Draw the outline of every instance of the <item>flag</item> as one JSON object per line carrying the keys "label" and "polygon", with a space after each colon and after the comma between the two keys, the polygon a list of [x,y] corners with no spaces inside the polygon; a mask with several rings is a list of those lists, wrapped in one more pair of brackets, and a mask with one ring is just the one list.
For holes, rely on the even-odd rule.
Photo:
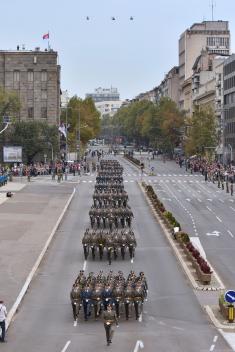
{"label": "flag", "polygon": [[66,138],[67,132],[66,126],[64,124],[60,124],[62,125],[58,127],[60,128],[58,128],[61,134],[64,135],[65,139]]}
{"label": "flag", "polygon": [[43,41],[45,39],[49,39],[49,32],[43,35]]}

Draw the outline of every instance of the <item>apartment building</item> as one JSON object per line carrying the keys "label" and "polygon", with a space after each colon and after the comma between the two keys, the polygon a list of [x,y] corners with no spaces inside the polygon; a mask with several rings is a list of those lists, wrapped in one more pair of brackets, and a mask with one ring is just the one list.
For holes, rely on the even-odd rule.
{"label": "apartment building", "polygon": [[223,72],[224,76],[224,130],[224,144],[225,150],[224,152],[226,161],[235,160],[235,54],[232,54],[224,63],[224,68]]}
{"label": "apartment building", "polygon": [[179,107],[189,113],[191,112],[187,107],[188,103],[185,102],[188,101],[188,85],[185,83],[192,77],[193,71],[193,67],[197,58],[201,53],[202,50],[206,50],[210,53],[213,53],[225,55],[230,55],[230,36],[229,25],[227,21],[204,21],[201,23],[195,23],[188,29],[181,34],[179,41],[179,86],[180,92],[179,103]]}
{"label": "apartment building", "polygon": [[57,63],[57,52],[50,50],[41,51],[39,47],[32,51],[20,50],[18,46],[16,51],[0,51],[0,86],[7,90],[15,92],[19,98],[20,102],[20,110],[16,117],[20,120],[35,120],[46,121],[50,124],[57,124],[60,111],[60,67]]}

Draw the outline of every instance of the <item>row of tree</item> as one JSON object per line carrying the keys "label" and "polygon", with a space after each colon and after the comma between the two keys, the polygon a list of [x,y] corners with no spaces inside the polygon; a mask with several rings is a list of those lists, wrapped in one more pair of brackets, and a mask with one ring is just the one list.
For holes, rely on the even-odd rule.
{"label": "row of tree", "polygon": [[212,111],[208,109],[204,110],[200,110],[196,108],[194,113],[191,118],[187,118],[184,112],[179,110],[176,104],[168,98],[163,98],[156,104],[146,100],[133,102],[127,106],[120,109],[113,118],[108,116],[104,117],[101,127],[103,137],[108,137],[113,143],[120,142],[120,137],[126,144],[133,143],[138,146],[142,145],[156,149],[160,149],[164,152],[172,155],[176,147],[182,147],[188,155],[199,153],[203,154],[205,148],[209,148],[207,150],[216,145],[216,128],[214,115]]}
{"label": "row of tree", "polygon": [[[17,117],[20,107],[19,99],[16,94],[0,89],[0,132],[4,126],[1,123],[2,117],[7,115],[11,117],[11,123],[7,130],[0,135],[0,150],[5,145],[22,146],[23,154],[23,162],[30,163],[37,161],[51,160],[56,158],[60,159],[63,154],[61,156],[61,148],[63,144],[64,135],[59,133],[59,125],[50,125],[46,122],[35,120],[23,120],[19,121]],[[62,109],[60,121],[65,124],[65,134],[67,133],[68,150],[72,152],[77,151],[78,148],[82,149],[86,144],[88,140],[94,138],[98,135],[100,128],[100,115],[91,99],[82,100],[76,96],[70,99],[66,110]],[[78,146],[79,134],[81,145]],[[2,155],[0,155],[0,160],[2,159]],[[66,122],[69,122],[67,127]]]}

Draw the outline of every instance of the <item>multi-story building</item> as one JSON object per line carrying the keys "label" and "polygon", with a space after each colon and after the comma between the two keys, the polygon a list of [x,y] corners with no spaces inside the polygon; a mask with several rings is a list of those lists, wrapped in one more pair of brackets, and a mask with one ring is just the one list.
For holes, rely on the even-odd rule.
{"label": "multi-story building", "polygon": [[97,102],[114,101],[118,101],[120,100],[120,96],[118,91],[117,88],[112,88],[114,87],[108,88],[104,88],[98,87],[100,88],[95,89],[94,93],[88,93],[86,94],[86,98],[93,98],[91,99],[95,102]]}
{"label": "multi-story building", "polygon": [[187,100],[188,89],[188,85],[185,83],[191,78],[193,71],[193,66],[197,57],[200,55],[202,50],[206,50],[210,53],[215,53],[225,55],[230,55],[230,36],[229,25],[227,21],[203,21],[202,23],[198,23],[194,24],[181,35],[179,41],[179,80],[180,92],[179,105],[181,109],[187,110],[185,104],[185,100]]}
{"label": "multi-story building", "polygon": [[179,98],[179,67],[175,66],[166,74],[164,79],[156,89],[157,102],[160,98],[164,97],[167,97],[174,101],[178,106]]}
{"label": "multi-story building", "polygon": [[224,143],[224,151],[225,161],[234,160],[235,156],[235,54],[232,54],[224,63],[224,119],[223,123],[224,127],[223,131]]}
{"label": "multi-story building", "polygon": [[60,67],[57,63],[57,52],[52,50],[46,51],[40,51],[40,48],[36,48],[32,51],[20,50],[18,46],[16,51],[0,51],[0,86],[7,90],[15,92],[19,98],[20,104],[20,110],[16,117],[20,120],[34,120],[46,121],[50,124],[57,124],[60,111]]}
{"label": "multi-story building", "polygon": [[115,100],[113,101],[108,101],[96,102],[95,104],[96,108],[100,113],[102,118],[105,116],[103,115],[108,115],[111,117],[115,115],[115,114],[121,106],[122,106],[123,102],[119,100]]}

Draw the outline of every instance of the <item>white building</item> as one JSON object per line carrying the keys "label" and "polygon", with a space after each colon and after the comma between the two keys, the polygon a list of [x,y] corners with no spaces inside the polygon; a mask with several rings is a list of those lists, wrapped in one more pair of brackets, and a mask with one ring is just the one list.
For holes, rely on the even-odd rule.
{"label": "white building", "polygon": [[[198,23],[194,24],[181,35],[179,41],[179,77],[180,95],[180,99],[179,104],[181,108],[187,111],[189,109],[185,105],[186,96],[188,87],[186,83],[191,77],[193,72],[193,66],[197,57],[200,55],[202,50],[206,50],[210,53],[213,53],[225,55],[230,55],[230,36],[229,25],[227,21],[203,21],[202,23]],[[190,104],[188,101],[187,105]]]}
{"label": "white building", "polygon": [[115,100],[113,101],[109,101],[95,102],[96,109],[100,112],[101,116],[102,119],[104,115],[114,116],[114,115],[122,105],[123,103],[124,102],[119,100]]}
{"label": "white building", "polygon": [[117,88],[110,87],[112,88],[104,88],[98,87],[100,88],[95,89],[94,93],[88,93],[86,94],[86,98],[93,98],[91,99],[95,102],[114,101],[119,101],[120,99],[120,95],[117,89]]}

